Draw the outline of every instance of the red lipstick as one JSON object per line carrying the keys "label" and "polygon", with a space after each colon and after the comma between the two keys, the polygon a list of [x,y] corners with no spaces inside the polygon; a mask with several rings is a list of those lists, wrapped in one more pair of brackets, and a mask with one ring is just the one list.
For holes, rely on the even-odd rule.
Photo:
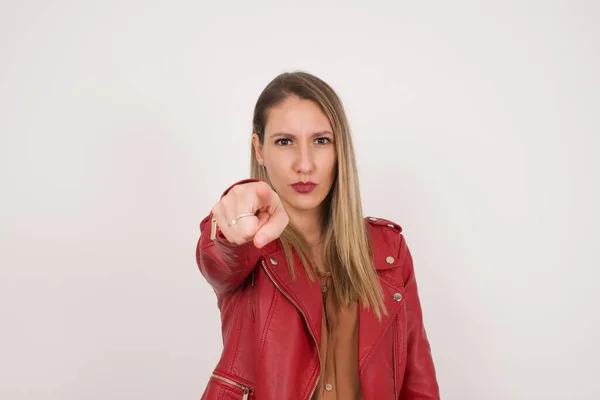
{"label": "red lipstick", "polygon": [[317,185],[316,183],[310,182],[297,182],[291,185],[294,189],[296,192],[304,194],[312,192]]}

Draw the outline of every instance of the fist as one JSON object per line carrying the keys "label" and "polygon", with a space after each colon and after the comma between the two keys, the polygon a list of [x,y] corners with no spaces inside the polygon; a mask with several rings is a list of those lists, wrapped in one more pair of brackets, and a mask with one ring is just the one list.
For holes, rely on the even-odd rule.
{"label": "fist", "polygon": [[[277,193],[266,182],[252,182],[233,186],[229,191],[212,209],[213,217],[227,241],[240,245],[253,241],[255,247],[261,248],[279,237],[289,222],[289,218]],[[242,217],[236,220],[237,216],[251,214]]]}

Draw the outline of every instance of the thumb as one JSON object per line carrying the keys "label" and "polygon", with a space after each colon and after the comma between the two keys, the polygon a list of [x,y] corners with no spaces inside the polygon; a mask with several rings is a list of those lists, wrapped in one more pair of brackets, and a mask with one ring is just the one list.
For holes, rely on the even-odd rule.
{"label": "thumb", "polygon": [[[254,237],[254,244],[257,248],[261,248],[272,241],[278,238],[289,223],[289,217],[281,205],[278,206],[270,216],[265,212],[261,212],[259,215],[259,228]],[[266,221],[261,223],[261,218],[266,218]],[[263,213],[268,215],[264,216],[261,216]]]}

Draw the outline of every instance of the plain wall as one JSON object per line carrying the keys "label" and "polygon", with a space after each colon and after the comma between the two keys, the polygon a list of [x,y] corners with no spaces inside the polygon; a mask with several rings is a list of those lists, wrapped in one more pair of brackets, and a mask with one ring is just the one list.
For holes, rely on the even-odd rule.
{"label": "plain wall", "polygon": [[228,3],[188,1],[12,1],[0,2],[0,399],[198,399],[221,352],[220,322],[215,296],[197,269],[194,255],[199,223],[229,184],[248,176],[252,108],[261,90],[279,72],[301,69],[319,75],[339,92],[348,114],[355,141],[365,214],[391,219],[402,226],[412,253],[443,400],[597,399],[600,349],[599,238],[600,126],[600,4],[593,1],[468,1],[292,3],[274,1]]}

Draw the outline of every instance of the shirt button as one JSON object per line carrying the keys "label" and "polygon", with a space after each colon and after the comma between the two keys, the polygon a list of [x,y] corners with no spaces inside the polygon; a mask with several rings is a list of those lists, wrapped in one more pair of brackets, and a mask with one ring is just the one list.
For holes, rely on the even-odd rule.
{"label": "shirt button", "polygon": [[325,385],[326,392],[327,391],[331,391],[333,387],[332,385],[328,383],[328,384]]}

